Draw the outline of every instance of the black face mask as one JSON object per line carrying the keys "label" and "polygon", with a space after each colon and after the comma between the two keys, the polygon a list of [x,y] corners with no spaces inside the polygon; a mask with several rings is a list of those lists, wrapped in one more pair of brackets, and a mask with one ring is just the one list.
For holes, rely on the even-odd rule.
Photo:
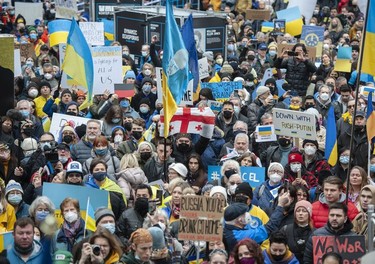
{"label": "black face mask", "polygon": [[34,129],[32,128],[25,128],[24,127],[23,132],[27,137],[31,137],[33,135]]}
{"label": "black face mask", "polygon": [[279,261],[283,260],[283,259],[285,256],[285,254],[281,255],[277,255],[271,254],[271,256],[275,261]]}
{"label": "black face mask", "polygon": [[132,134],[133,137],[137,140],[141,139],[142,137],[143,132],[139,131],[133,131]]}
{"label": "black face mask", "polygon": [[70,144],[73,140],[73,137],[70,135],[65,135],[63,138],[63,142],[68,143],[66,144]]}
{"label": "black face mask", "polygon": [[135,202],[134,209],[136,211],[143,217],[145,217],[147,215],[149,208],[149,202],[147,198],[137,198]]}
{"label": "black face mask", "polygon": [[177,150],[184,153],[185,152],[189,151],[190,147],[190,145],[186,143],[179,143],[181,144],[177,145]]}
{"label": "black face mask", "polygon": [[234,200],[235,202],[247,204],[247,202],[248,198],[244,196],[236,196]]}
{"label": "black face mask", "polygon": [[231,111],[223,111],[223,114],[224,118],[228,119],[232,117],[233,112]]}
{"label": "black face mask", "polygon": [[156,107],[157,112],[160,113],[160,111],[164,108],[162,107]]}
{"label": "black face mask", "polygon": [[283,147],[285,147],[289,146],[291,142],[290,141],[289,139],[283,138],[279,138],[278,141],[279,145]]}
{"label": "black face mask", "polygon": [[77,115],[76,113],[72,111],[69,111],[65,113],[68,115],[74,116],[78,116]]}
{"label": "black face mask", "polygon": [[362,125],[354,125],[354,128],[355,132],[361,132],[364,128],[364,126]]}
{"label": "black face mask", "polygon": [[228,178],[232,175],[237,173],[237,171],[233,169],[232,169],[225,171],[224,175]]}
{"label": "black face mask", "polygon": [[307,109],[315,107],[315,105],[313,104],[305,104],[305,110],[307,110]]}
{"label": "black face mask", "polygon": [[124,123],[124,127],[127,131],[131,131],[132,127],[132,123],[130,122],[126,122]]}
{"label": "black face mask", "polygon": [[140,153],[140,156],[141,160],[146,161],[151,157],[151,152],[142,152],[144,153]]}

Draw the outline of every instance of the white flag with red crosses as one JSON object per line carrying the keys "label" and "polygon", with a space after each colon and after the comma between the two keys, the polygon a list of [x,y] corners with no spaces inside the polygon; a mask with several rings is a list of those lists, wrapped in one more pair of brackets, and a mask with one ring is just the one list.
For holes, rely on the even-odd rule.
{"label": "white flag with red crosses", "polygon": [[[209,107],[199,108],[187,108],[179,107],[170,122],[169,131],[169,135],[173,135],[179,133],[185,133],[198,134],[204,137],[208,138],[212,138],[215,122],[215,115]],[[161,135],[163,135],[164,127],[164,121],[163,110],[160,117],[159,130]]]}

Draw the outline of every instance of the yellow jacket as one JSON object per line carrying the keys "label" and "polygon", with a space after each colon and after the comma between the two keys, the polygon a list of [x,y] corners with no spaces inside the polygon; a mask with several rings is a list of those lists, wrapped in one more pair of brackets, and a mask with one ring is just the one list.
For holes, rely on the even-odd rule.
{"label": "yellow jacket", "polygon": [[13,230],[16,219],[15,211],[13,207],[11,205],[7,204],[6,209],[6,211],[0,214],[0,233],[8,232]]}

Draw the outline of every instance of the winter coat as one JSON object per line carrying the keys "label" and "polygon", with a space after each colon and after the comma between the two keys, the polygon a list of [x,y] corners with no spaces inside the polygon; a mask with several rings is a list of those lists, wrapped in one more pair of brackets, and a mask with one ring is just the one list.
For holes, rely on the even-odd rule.
{"label": "winter coat", "polygon": [[14,249],[14,241],[11,246],[11,247],[7,249],[7,254],[6,258],[8,259],[10,263],[15,264],[27,263],[28,264],[36,264],[47,263],[44,258],[44,251],[42,246],[39,242],[34,240],[33,242],[34,244],[34,248],[30,256],[26,262],[22,259],[21,255]]}
{"label": "winter coat", "polygon": [[259,98],[257,98],[249,105],[248,110],[247,116],[249,119],[249,129],[248,133],[250,134],[254,132],[259,122],[258,121],[260,118],[259,114],[262,107],[262,113],[267,113],[265,112],[271,113],[272,109],[274,105],[270,104],[271,105],[264,106],[262,102],[261,102]]}
{"label": "winter coat", "polygon": [[[272,146],[272,145],[265,151],[261,153],[260,160],[264,167],[268,168],[271,162],[278,162],[282,164],[284,167],[287,163],[287,158],[292,148],[291,144],[290,146],[285,148],[280,146],[278,143],[276,146]],[[282,161],[283,153],[285,156],[285,163],[284,165]]]}
{"label": "winter coat", "polygon": [[210,141],[210,139],[200,136],[198,141],[196,142],[198,143],[193,144],[188,151],[184,152],[182,152],[178,150],[176,145],[173,146],[173,152],[171,156],[174,158],[176,163],[178,163],[187,164],[187,160],[190,155],[194,153],[196,153],[200,155],[202,155],[206,149]]}
{"label": "winter coat", "polygon": [[284,256],[283,260],[279,261],[276,261],[272,259],[269,248],[263,251],[264,262],[262,263],[267,264],[299,264],[299,262],[293,253],[288,249],[285,256]]}
{"label": "winter coat", "polygon": [[350,230],[353,228],[351,221],[347,220],[344,225],[343,229],[340,230],[336,232],[336,231],[332,229],[329,223],[327,223],[322,227],[314,231],[311,236],[310,236],[306,245],[303,261],[304,264],[313,264],[313,237],[316,236],[332,236],[336,237],[343,236],[351,236],[358,235],[354,232]]}
{"label": "winter coat", "polygon": [[[306,167],[303,164],[301,167],[301,176],[302,180],[305,180],[307,184],[307,189],[317,186],[318,182],[317,178],[311,172],[307,171]],[[290,183],[292,183],[296,180],[298,176],[296,172],[291,171],[290,165],[288,163],[284,168],[284,179]]]}
{"label": "winter coat", "polygon": [[292,57],[290,57],[285,59],[281,58],[277,58],[274,64],[274,67],[279,68],[284,68],[287,70],[285,79],[290,86],[292,90],[296,90],[299,96],[306,96],[306,92],[308,87],[310,83],[309,79],[311,74],[317,71],[317,69],[314,63],[309,60],[305,60],[304,62],[301,62]]}
{"label": "winter coat", "polygon": [[327,128],[327,124],[328,112],[331,106],[334,108],[335,121],[337,122],[341,117],[341,115],[342,115],[340,106],[338,102],[330,102],[327,104],[323,104],[318,97],[315,101],[316,101],[316,105],[315,107],[321,115],[322,117],[322,125]]}
{"label": "winter coat", "polygon": [[137,167],[135,168],[128,168],[119,172],[120,173],[116,173],[116,176],[118,184],[122,190],[128,201],[131,196],[131,191],[137,186],[141,184],[147,184],[148,180],[144,172],[141,168]]}
{"label": "winter coat", "polygon": [[28,217],[29,215],[29,205],[27,204],[23,201],[22,200],[18,207],[16,214],[16,219],[18,219],[24,217]]}
{"label": "winter coat", "polygon": [[[80,225],[78,230],[77,231],[75,236],[72,240],[72,241],[67,238],[65,233],[63,227],[56,231],[51,243],[51,252],[53,255],[56,251],[60,250],[69,251],[71,252],[74,245],[80,242],[84,238],[84,234],[85,230],[84,231],[85,224],[84,220],[81,218],[77,221],[80,221]],[[87,232],[86,235],[88,235]]]}
{"label": "winter coat", "polygon": [[84,164],[87,159],[91,158],[91,151],[93,147],[93,146],[91,142],[87,141],[86,136],[85,135],[77,144],[71,145],[71,155],[72,159],[81,163],[82,164]]}
{"label": "winter coat", "polygon": [[[144,172],[147,178],[149,183],[157,180],[162,179],[165,183],[166,181],[166,180],[164,176],[164,162],[160,162],[159,163],[157,155],[148,160],[144,166]],[[167,167],[172,164],[172,163],[176,161],[172,158],[170,156],[167,161]]]}
{"label": "winter coat", "polygon": [[[108,167],[107,170],[107,174],[109,178],[115,182],[117,182],[117,180],[114,173],[118,173],[120,170],[120,162],[118,158],[110,153],[109,149],[105,157],[101,157],[101,159],[105,161]],[[84,175],[88,174],[91,172],[89,170],[92,160],[97,157],[97,156],[93,150],[91,152],[91,158],[87,159],[83,165],[82,167]]]}
{"label": "winter coat", "polygon": [[273,190],[277,193],[276,189],[281,186],[281,184],[276,186],[271,187],[269,184],[269,180],[268,180],[264,182],[260,185],[261,186],[256,187],[253,193],[253,197],[252,204],[259,206],[262,210],[267,211],[267,209],[273,208],[274,207],[275,197],[272,195],[271,190]]}
{"label": "winter coat", "polygon": [[126,255],[125,254],[121,257],[120,261],[122,262],[120,263],[129,264],[150,264],[150,262],[143,262],[136,258],[135,257],[134,253],[132,251],[130,252]]}
{"label": "winter coat", "polygon": [[128,208],[128,209],[124,211],[121,215],[119,219],[118,224],[119,235],[124,237],[127,239],[129,239],[132,233],[138,229],[143,227],[144,218],[133,208]]}
{"label": "winter coat", "polygon": [[[319,173],[324,170],[326,171],[330,171],[331,169],[330,165],[329,165],[324,157],[318,152],[317,152],[315,157],[314,160],[309,163],[306,168],[308,169],[306,170],[310,172],[316,177],[314,178],[318,178]],[[313,185],[310,187],[314,187],[317,185]],[[305,161],[305,156],[304,159]]]}
{"label": "winter coat", "polygon": [[[324,193],[321,193],[319,197],[319,201],[314,202],[312,205],[312,218],[313,224],[315,228],[319,228],[324,226],[327,223],[328,219],[329,210],[329,206],[324,195]],[[357,208],[356,207],[352,202],[348,201],[347,208],[348,206],[348,217],[351,221],[357,216],[358,212]],[[346,194],[342,193],[338,202],[340,203],[344,203],[346,199]]]}

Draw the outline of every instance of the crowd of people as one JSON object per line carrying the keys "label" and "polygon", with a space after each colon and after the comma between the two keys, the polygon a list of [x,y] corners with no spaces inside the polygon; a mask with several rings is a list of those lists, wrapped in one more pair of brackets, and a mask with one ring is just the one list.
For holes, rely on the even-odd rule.
{"label": "crowd of people", "polygon": [[[26,22],[22,15],[16,16],[11,2],[1,6],[1,32],[13,34],[17,44],[33,43],[36,56],[22,57],[21,76],[16,76],[14,82],[15,98],[14,107],[1,117],[0,142],[0,233],[12,232],[13,242],[4,246],[0,263],[125,263],[130,264],[153,263],[188,263],[197,259],[211,264],[284,263],[315,263],[312,237],[317,236],[341,236],[364,235],[369,241],[367,213],[369,205],[375,205],[375,157],[371,154],[373,149],[366,132],[366,114],[369,103],[357,85],[374,87],[374,76],[357,73],[365,17],[354,1],[340,0],[330,1],[318,0],[311,19],[303,24],[324,28],[323,48],[315,63],[308,56],[306,46],[300,42],[299,36],[261,32],[261,21],[246,18],[245,9],[269,10],[273,19],[276,11],[287,8],[288,0],[218,1],[201,1],[201,10],[227,13],[227,55],[198,49],[198,58],[206,57],[209,64],[209,75],[202,82],[242,82],[242,87],[225,100],[220,111],[215,111],[215,124],[212,139],[195,134],[180,133],[164,138],[158,129],[163,103],[157,92],[155,67],[161,66],[164,51],[157,48],[158,37],[152,37],[151,43],[144,43],[141,50],[130,50],[128,46],[115,41],[111,45],[122,46],[122,63],[128,70],[124,73],[123,82],[134,85],[135,96],[122,98],[107,91],[94,95],[93,105],[84,106],[87,94],[75,87],[59,87],[60,71],[58,47],[49,45],[48,22],[55,20],[55,5],[48,0],[44,0],[44,19]],[[226,205],[222,220],[223,236],[221,241],[185,241],[178,238],[182,196],[201,195],[225,201]],[[275,141],[257,142],[257,125],[273,125],[272,111],[275,107],[312,114],[315,118],[317,136],[315,140],[278,135]],[[86,205],[79,203],[74,193],[67,193],[61,204],[54,204],[50,198],[42,195],[44,184],[50,182],[108,191],[110,207],[94,208],[96,232],[88,230],[86,221],[81,214]],[[329,108],[333,108],[336,121],[338,155],[334,167],[325,158],[328,118]],[[58,137],[49,132],[53,113],[87,118],[87,124],[77,126],[69,121],[61,127]],[[255,188],[242,178],[241,167],[265,167],[265,181]],[[352,47],[351,72],[341,72],[334,70],[339,47]],[[216,101],[210,88],[199,89],[194,107],[208,107],[208,100]],[[321,263],[343,263],[343,257],[333,251],[322,256]],[[208,166],[221,165],[219,180],[209,181]],[[290,44],[294,47],[278,55],[279,44]],[[62,224],[57,226],[56,208],[61,210]],[[81,13],[80,24],[88,20],[86,14]],[[135,65],[134,55],[140,56],[139,65]],[[272,73],[269,78],[265,78],[268,68]],[[285,81],[281,88],[279,80]],[[354,147],[350,149],[351,139]]]}

